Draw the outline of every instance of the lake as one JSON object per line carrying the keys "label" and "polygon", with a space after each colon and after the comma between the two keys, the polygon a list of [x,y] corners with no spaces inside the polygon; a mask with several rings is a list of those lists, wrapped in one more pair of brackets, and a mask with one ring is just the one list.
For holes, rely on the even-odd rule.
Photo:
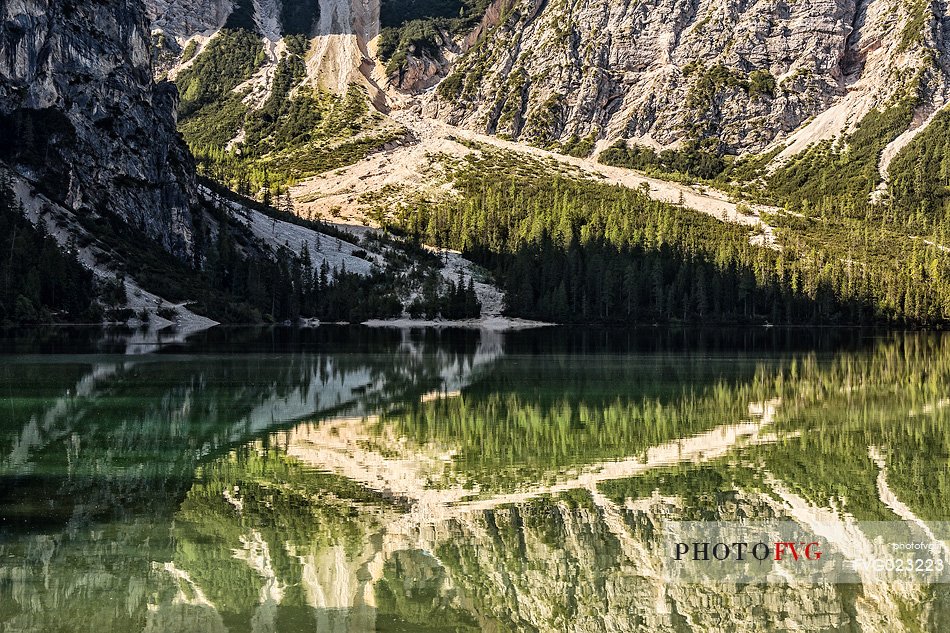
{"label": "lake", "polygon": [[0,631],[275,631],[942,631],[950,624],[949,584],[865,571],[848,576],[783,577],[772,567],[753,583],[701,568],[702,577],[675,577],[665,524],[690,523],[712,526],[776,521],[797,526],[823,545],[826,562],[880,555],[881,541],[869,526],[899,523],[934,547],[926,557],[943,559],[950,512],[950,335],[846,330],[582,330],[555,328],[518,332],[404,331],[337,326],[305,330],[217,328],[186,340],[156,340],[136,333],[65,327],[0,333]]}

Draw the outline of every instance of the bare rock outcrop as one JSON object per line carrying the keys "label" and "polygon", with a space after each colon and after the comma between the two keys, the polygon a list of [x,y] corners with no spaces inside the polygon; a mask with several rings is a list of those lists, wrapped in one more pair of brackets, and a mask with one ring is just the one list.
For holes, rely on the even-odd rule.
{"label": "bare rock outcrop", "polygon": [[932,109],[945,98],[947,79],[942,67],[943,51],[940,6],[894,0],[817,0],[810,2],[721,0],[633,2],[524,0],[502,9],[509,0],[499,0],[494,6],[498,25],[480,29],[426,111],[453,124],[536,142],[553,142],[573,136],[603,140],[632,139],[649,145],[670,146],[688,139],[704,140],[726,152],[762,151],[777,141],[793,143],[792,153],[821,138],[831,138],[852,128],[872,109],[892,102],[901,91],[918,88],[925,97],[921,109]]}
{"label": "bare rock outcrop", "polygon": [[192,251],[191,206],[196,194],[193,161],[176,129],[177,90],[171,85],[152,81],[150,29],[143,5],[136,0],[101,3],[75,2],[68,0],[20,0],[0,3],[0,118],[3,128],[2,159],[41,188],[47,196],[81,215],[114,214],[159,242],[172,253],[184,258]]}

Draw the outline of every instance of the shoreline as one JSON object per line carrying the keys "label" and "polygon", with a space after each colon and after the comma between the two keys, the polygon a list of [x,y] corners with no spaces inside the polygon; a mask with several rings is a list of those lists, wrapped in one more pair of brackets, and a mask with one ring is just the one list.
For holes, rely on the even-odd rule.
{"label": "shoreline", "polygon": [[499,316],[488,316],[475,319],[452,320],[399,318],[395,319],[374,319],[363,322],[359,325],[377,328],[410,329],[419,328],[455,328],[492,331],[511,331],[550,327],[556,326],[558,324]]}

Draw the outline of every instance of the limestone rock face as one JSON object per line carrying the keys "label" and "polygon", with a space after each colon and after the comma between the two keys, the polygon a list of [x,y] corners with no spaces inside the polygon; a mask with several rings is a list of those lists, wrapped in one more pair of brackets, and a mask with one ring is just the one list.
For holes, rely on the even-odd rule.
{"label": "limestone rock face", "polygon": [[[308,82],[319,88],[337,95],[345,95],[349,86],[353,83],[365,88],[378,106],[384,109],[385,103],[374,77],[375,61],[370,45],[379,33],[379,0],[241,0],[233,3],[229,0],[144,0],[156,40],[156,55],[160,61],[155,68],[157,77],[166,74],[171,78],[200,54],[208,41],[223,28],[245,28],[260,34],[268,52],[264,65],[266,74],[276,68],[283,39],[289,34],[304,35],[311,41],[306,57]],[[288,21],[288,17],[301,9],[301,5],[307,5],[303,14],[313,18],[312,23]],[[183,54],[189,44],[194,44],[194,50],[186,58]]]}
{"label": "limestone rock face", "polygon": [[107,3],[60,0],[15,0],[0,3],[0,118],[5,136],[0,158],[38,184],[48,196],[82,215],[111,213],[140,228],[174,254],[185,258],[191,251],[191,203],[196,199],[193,161],[176,129],[175,111],[178,93],[172,84],[153,82],[149,24],[142,4],[136,0],[119,0]]}
{"label": "limestone rock face", "polygon": [[618,0],[521,0],[504,9],[500,0],[494,6],[498,25],[482,29],[452,70],[427,112],[455,124],[532,141],[560,141],[574,135],[604,140],[627,138],[651,145],[669,146],[686,139],[706,139],[728,152],[761,151],[776,141],[797,141],[796,150],[813,141],[852,129],[869,110],[887,104],[913,83],[926,97],[923,110],[942,105],[947,85],[943,56],[943,16],[926,2],[914,7],[902,0],[815,0],[804,3],[785,0]]}
{"label": "limestone rock face", "polygon": [[[599,142],[599,148],[620,138],[663,148],[698,139],[722,153],[760,152],[774,147],[786,157],[803,150],[808,144],[852,131],[872,109],[885,107],[908,94],[920,97],[913,127],[919,127],[947,100],[950,70],[945,53],[949,21],[944,4],[898,0],[648,0],[494,0],[471,31],[453,34],[439,26],[435,47],[410,47],[405,63],[394,71],[377,57],[375,39],[380,32],[380,0],[318,0],[306,70],[312,84],[341,95],[352,82],[366,87],[381,110],[406,103],[404,98],[425,95],[425,113],[463,127],[535,143],[563,142],[574,136]],[[272,44],[284,36],[283,14],[290,0],[145,0],[153,28],[179,56],[186,42],[194,42],[199,55],[203,44],[238,12]],[[900,149],[896,145],[884,153],[884,163]],[[175,64],[157,69],[174,77]],[[426,96],[438,84],[435,97]]]}
{"label": "limestone rock face", "polygon": [[153,31],[159,31],[172,38],[186,39],[196,34],[203,33],[211,34],[224,26],[234,7],[230,0],[145,0],[145,6]]}

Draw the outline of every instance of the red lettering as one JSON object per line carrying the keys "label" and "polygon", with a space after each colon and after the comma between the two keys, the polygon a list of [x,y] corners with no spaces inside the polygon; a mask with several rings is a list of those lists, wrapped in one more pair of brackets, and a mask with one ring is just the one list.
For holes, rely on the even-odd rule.
{"label": "red lettering", "polygon": [[782,561],[783,554],[786,550],[790,552],[794,561],[798,561],[799,555],[793,542],[775,542],[775,561]]}

